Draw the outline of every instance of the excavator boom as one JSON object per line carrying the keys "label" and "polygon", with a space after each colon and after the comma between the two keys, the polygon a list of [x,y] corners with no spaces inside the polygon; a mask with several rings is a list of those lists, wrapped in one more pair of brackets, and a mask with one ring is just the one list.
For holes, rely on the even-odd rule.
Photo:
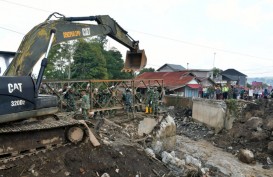
{"label": "excavator boom", "polygon": [[[59,13],[54,13],[44,22],[34,27],[31,31],[27,33],[20,45],[18,50],[13,60],[9,66],[5,71],[4,76],[26,76],[30,74],[34,66],[38,61],[46,52],[52,31],[55,35],[52,45],[71,40],[90,37],[98,35],[106,35],[112,38],[123,45],[130,49],[127,52],[124,68],[125,71],[132,70],[138,70],[143,68],[146,64],[147,59],[144,50],[139,50],[139,42],[132,39],[128,34],[117,22],[107,15],[96,16],[80,17],[69,17],[67,18],[63,16],[56,20],[51,20],[49,19]],[[89,24],[79,23],[79,21],[96,21],[98,24]]]}

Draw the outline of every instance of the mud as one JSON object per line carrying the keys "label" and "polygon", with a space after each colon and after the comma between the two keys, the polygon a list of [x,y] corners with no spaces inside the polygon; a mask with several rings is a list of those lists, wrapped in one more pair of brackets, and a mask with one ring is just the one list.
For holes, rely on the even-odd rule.
{"label": "mud", "polygon": [[[89,141],[77,146],[73,145],[55,149],[56,150],[38,154],[21,159],[16,162],[16,166],[10,169],[0,171],[0,177],[14,177],[18,176],[25,177],[40,176],[45,177],[54,176],[58,177],[69,176],[104,177],[108,175],[111,177],[127,177],[188,176],[205,176],[209,177],[216,176],[243,176],[241,177],[249,176],[253,177],[264,176],[273,176],[273,166],[268,164],[268,158],[273,159],[273,152],[268,149],[268,144],[273,141],[272,136],[273,127],[269,121],[273,119],[272,104],[271,100],[260,100],[255,104],[243,104],[240,114],[235,121],[231,130],[223,130],[215,135],[214,130],[198,122],[194,122],[191,116],[191,111],[187,108],[174,108],[168,109],[169,113],[175,119],[177,136],[175,149],[169,153],[177,155],[175,157],[183,160],[185,165],[178,169],[168,164],[164,164],[161,157],[157,154],[153,158],[145,153],[145,149],[152,146],[152,133],[143,137],[139,137],[138,132],[138,123],[148,116],[144,114],[136,114],[135,118],[121,114],[110,117],[105,122],[98,133],[92,130],[99,141],[101,145],[95,148]],[[245,164],[238,160],[237,154],[241,148],[252,150],[256,161],[252,164]],[[198,160],[199,167],[194,167],[188,164],[187,160],[195,158]]]}

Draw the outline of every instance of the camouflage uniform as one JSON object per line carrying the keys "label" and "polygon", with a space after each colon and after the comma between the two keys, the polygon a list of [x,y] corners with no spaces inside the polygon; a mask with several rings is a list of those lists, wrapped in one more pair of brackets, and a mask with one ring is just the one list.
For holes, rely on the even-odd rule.
{"label": "camouflage uniform", "polygon": [[67,104],[66,111],[68,112],[72,111],[76,111],[75,98],[74,98],[75,96],[72,89],[70,88],[65,95],[65,100],[66,98]]}
{"label": "camouflage uniform", "polygon": [[82,103],[81,104],[82,112],[84,119],[88,119],[88,111],[90,108],[90,103],[89,96],[84,92],[83,96],[82,97]]}
{"label": "camouflage uniform", "polygon": [[[103,93],[98,90],[98,88],[95,88],[93,92],[93,95],[92,96],[94,101],[95,101],[92,109],[95,108],[100,108],[100,106],[103,102]],[[95,124],[94,128],[97,133],[99,132],[100,128],[104,123],[104,119],[103,115],[104,116],[102,111],[95,111],[94,114],[93,118],[97,120]],[[99,114],[100,116],[97,115]]]}
{"label": "camouflage uniform", "polygon": [[147,92],[146,101],[146,112],[144,113],[152,113],[152,109],[151,111],[152,106],[153,94],[153,89],[148,88]]}
{"label": "camouflage uniform", "polygon": [[155,87],[152,93],[152,113],[155,115],[157,115],[158,113],[159,97],[160,96],[158,90],[157,92],[157,87]]}
{"label": "camouflage uniform", "polygon": [[129,111],[132,111],[132,94],[130,90],[128,89],[126,89],[126,91],[123,95],[123,100],[125,104],[125,107],[126,113],[129,113]]}

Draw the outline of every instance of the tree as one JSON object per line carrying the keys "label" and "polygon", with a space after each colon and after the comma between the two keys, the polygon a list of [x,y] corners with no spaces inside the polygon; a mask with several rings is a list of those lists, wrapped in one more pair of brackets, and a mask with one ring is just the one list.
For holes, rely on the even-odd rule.
{"label": "tree", "polygon": [[144,68],[137,74],[139,75],[145,72],[155,72],[155,69],[150,67],[151,68]]}
{"label": "tree", "polygon": [[106,65],[106,59],[103,53],[102,45],[94,40],[93,39],[90,43],[84,40],[78,40],[78,42],[76,43],[74,55],[73,57],[74,61],[73,65],[71,67],[72,74],[72,78],[85,79],[108,79],[108,75]]}
{"label": "tree", "polygon": [[124,60],[123,62],[122,56],[120,52],[114,48],[110,49],[112,50],[106,51],[105,50],[105,54],[107,63],[107,69],[109,77],[109,79],[130,79],[134,76],[130,73],[126,73],[121,71],[122,70],[124,65]]}
{"label": "tree", "polygon": [[63,51],[66,45],[58,44],[56,46],[52,47],[52,48],[49,54],[48,59],[47,67],[46,67],[44,75],[46,79],[63,79],[67,77],[67,72],[66,74],[67,66],[67,60],[64,56],[66,55]]}
{"label": "tree", "polygon": [[213,70],[213,78],[214,78],[218,77],[221,72],[222,72],[224,71],[219,68],[214,67]]}

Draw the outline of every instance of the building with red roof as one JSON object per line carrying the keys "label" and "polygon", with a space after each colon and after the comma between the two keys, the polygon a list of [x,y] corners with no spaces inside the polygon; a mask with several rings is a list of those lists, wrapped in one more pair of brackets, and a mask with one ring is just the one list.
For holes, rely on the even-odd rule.
{"label": "building with red roof", "polygon": [[201,86],[199,83],[199,81],[194,74],[185,70],[186,71],[166,72],[145,72],[135,78],[135,80],[139,80],[152,79],[156,80],[157,79],[163,79],[164,87],[166,94],[175,94],[180,95],[186,97],[198,97],[198,90]]}

